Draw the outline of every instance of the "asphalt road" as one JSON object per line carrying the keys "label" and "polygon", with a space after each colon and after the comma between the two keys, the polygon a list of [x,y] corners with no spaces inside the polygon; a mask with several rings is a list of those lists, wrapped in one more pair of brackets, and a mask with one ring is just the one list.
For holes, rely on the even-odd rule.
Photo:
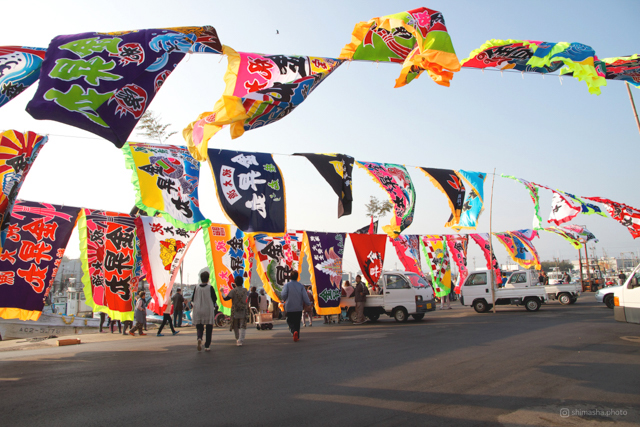
{"label": "asphalt road", "polygon": [[300,342],[294,344],[285,324],[276,325],[273,331],[248,330],[244,347],[236,347],[232,332],[215,327],[212,353],[197,352],[194,331],[184,328],[179,336],[120,337],[115,340],[74,346],[0,352],[0,426],[107,426],[248,425],[391,426],[538,425],[559,426],[634,425],[640,424],[640,325],[615,323],[612,311],[594,301],[592,294],[587,294],[574,305],[562,306],[556,302],[544,305],[539,312],[530,313],[521,308],[502,308],[497,314],[479,314],[454,302],[453,309],[429,313],[423,321],[399,324],[389,318],[359,326],[348,324],[323,325],[318,318],[312,328],[303,328]]}

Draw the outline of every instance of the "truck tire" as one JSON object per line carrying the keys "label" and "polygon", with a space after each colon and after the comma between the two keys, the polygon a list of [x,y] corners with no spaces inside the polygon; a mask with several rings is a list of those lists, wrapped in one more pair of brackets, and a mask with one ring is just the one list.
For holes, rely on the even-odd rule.
{"label": "truck tire", "polygon": [[478,313],[483,313],[487,311],[488,310],[488,306],[485,300],[482,299],[474,301],[473,306],[474,310]]}
{"label": "truck tire", "polygon": [[566,305],[570,304],[571,299],[571,295],[568,293],[562,293],[558,296],[558,300],[562,305]]}
{"label": "truck tire", "polygon": [[416,313],[411,315],[414,319],[416,321],[420,321],[424,318],[425,314],[423,313]]}
{"label": "truck tire", "polygon": [[357,321],[357,313],[355,309],[356,308],[350,308],[347,314],[348,319],[354,323]]}
{"label": "truck tire", "polygon": [[407,322],[408,318],[408,313],[406,309],[402,307],[401,307],[394,309],[393,314],[394,319],[398,322],[402,323]]}
{"label": "truck tire", "polygon": [[570,304],[575,304],[577,301],[577,297],[573,296],[571,298]]}
{"label": "truck tire", "polygon": [[380,315],[379,313],[375,313],[367,316],[368,318],[371,322],[375,322],[379,319]]}
{"label": "truck tire", "polygon": [[531,312],[538,311],[541,305],[541,304],[538,298],[532,297],[530,298],[525,298],[524,303],[526,310]]}
{"label": "truck tire", "polygon": [[604,297],[603,301],[608,308],[613,309],[614,307],[614,301],[613,294],[609,294]]}

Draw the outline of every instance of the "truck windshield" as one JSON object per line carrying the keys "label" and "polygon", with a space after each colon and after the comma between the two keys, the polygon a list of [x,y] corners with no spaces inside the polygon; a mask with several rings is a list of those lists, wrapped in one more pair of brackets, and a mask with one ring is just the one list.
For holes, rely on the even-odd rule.
{"label": "truck windshield", "polygon": [[429,283],[417,274],[413,273],[407,273],[406,275],[409,279],[413,287],[418,288],[425,288],[429,287]]}

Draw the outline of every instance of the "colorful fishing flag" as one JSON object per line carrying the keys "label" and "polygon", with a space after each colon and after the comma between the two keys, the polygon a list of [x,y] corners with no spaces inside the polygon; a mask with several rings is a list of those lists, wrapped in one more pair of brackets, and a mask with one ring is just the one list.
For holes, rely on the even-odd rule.
{"label": "colorful fishing flag", "polygon": [[568,43],[564,42],[556,43],[527,40],[501,40],[493,39],[488,41],[479,48],[473,51],[468,58],[462,61],[462,67],[481,68],[496,68],[502,70],[512,70],[545,74],[554,72],[561,68],[560,73],[570,75],[586,83],[591,94],[600,95],[600,86],[606,86],[604,74],[596,69],[597,58],[593,49],[589,46],[578,43]]}
{"label": "colorful fishing flag", "polygon": [[467,254],[469,235],[447,235],[444,236],[448,251],[451,258],[457,267],[458,271],[458,277],[454,288],[455,294],[460,294],[461,287],[465,282],[468,275],[467,262]]}
{"label": "colorful fishing flag", "polygon": [[211,283],[217,295],[219,310],[229,317],[231,313],[231,301],[224,301],[222,297],[227,295],[232,288],[236,277],[244,277],[244,287],[248,289],[250,285],[252,258],[249,237],[234,225],[220,224],[212,224],[204,231],[204,239],[208,266],[211,273]]}
{"label": "colorful fishing flag", "polygon": [[594,243],[598,243],[599,241],[594,234],[589,231],[586,227],[579,225],[571,224],[567,224],[559,228],[566,231],[574,233],[580,237],[585,243],[594,239]]}
{"label": "colorful fishing flag", "polygon": [[531,241],[534,237],[537,237],[537,232],[534,230],[519,230],[517,231],[493,233],[504,246],[511,258],[522,267],[526,269],[533,267],[538,270],[541,268],[538,255]]}
{"label": "colorful fishing flag", "polygon": [[258,262],[256,268],[264,286],[265,291],[273,301],[281,302],[280,294],[285,283],[291,281],[291,274],[293,271],[300,273],[302,266],[301,257],[301,253],[304,231],[296,231],[294,232],[289,232],[282,236],[269,236],[265,234],[255,234],[250,239],[254,255]]}
{"label": "colorful fishing flag", "polygon": [[174,226],[193,231],[208,225],[210,221],[205,219],[199,208],[198,188],[199,182],[200,164],[189,153],[185,147],[171,145],[151,144],[128,142],[122,148],[125,158],[126,167],[132,171],[132,180],[136,194],[136,206],[150,216],[160,215]]}
{"label": "colorful fishing flag", "polygon": [[570,221],[576,217],[582,210],[580,204],[576,203],[574,199],[566,196],[558,191],[545,187],[553,192],[552,200],[552,207],[549,218],[547,222],[559,225]]}
{"label": "colorful fishing flag", "polygon": [[446,243],[443,236],[433,235],[426,235],[421,237],[421,245],[425,258],[429,264],[428,269],[432,279],[432,283],[436,296],[440,298],[448,295],[451,291],[451,273],[449,263],[449,256]]}
{"label": "colorful fishing flag", "polygon": [[134,289],[137,289],[137,278],[134,272],[135,268],[135,229],[134,218],[128,214],[99,210],[84,209],[80,213],[78,223],[80,242],[81,261],[83,273],[82,281],[87,305],[91,307],[94,312],[105,312],[111,319],[124,321],[133,319]]}
{"label": "colorful fishing flag", "polygon": [[350,233],[349,236],[353,245],[356,256],[362,273],[368,284],[376,286],[382,274],[385,255],[386,243],[387,235],[363,234]]}
{"label": "colorful fishing flag", "polygon": [[580,206],[582,215],[583,214],[589,215],[596,214],[604,217],[608,216],[596,205],[585,202],[579,198],[572,194],[564,191],[556,190],[561,193],[572,202],[576,205]]}
{"label": "colorful fishing flag", "polygon": [[140,249],[147,280],[149,284],[150,295],[154,302],[154,312],[159,315],[163,314],[166,308],[171,302],[171,292],[185,255],[199,230],[191,231],[177,227],[160,217],[138,216],[135,220],[136,229],[140,242]]}
{"label": "colorful fishing flag", "polygon": [[343,154],[324,154],[302,153],[296,153],[293,155],[303,156],[307,158],[332,188],[339,198],[338,203],[338,219],[344,215],[350,215],[352,210],[352,203],[353,199],[352,192],[352,179],[354,158]]}
{"label": "colorful fishing flag", "polygon": [[640,87],[640,55],[634,54],[633,56],[605,58],[600,61],[605,66],[605,79],[610,80],[621,80],[631,84],[636,87]]}
{"label": "colorful fishing flag", "polygon": [[582,198],[604,204],[609,215],[615,220],[627,227],[634,239],[640,237],[640,210],[637,209],[622,203],[615,202],[608,199],[597,197],[584,197]]}
{"label": "colorful fishing flag", "polygon": [[38,89],[27,107],[27,112],[37,119],[53,120],[83,129],[106,139],[121,148],[167,78],[188,52],[221,53],[221,46],[214,28],[210,26],[139,30],[107,33],[93,32],[71,35],[61,35],[52,40],[47,50],[42,67]]}
{"label": "colorful fishing flag", "polygon": [[356,164],[367,171],[372,177],[387,193],[391,202],[394,204],[394,217],[392,217],[390,225],[382,227],[383,229],[392,239],[395,238],[412,223],[414,214],[416,195],[409,173],[403,165],[387,163],[361,162],[357,160]]}
{"label": "colorful fishing flag", "polygon": [[496,258],[489,240],[490,238],[489,233],[477,233],[473,234],[468,234],[480,247],[485,257],[487,269],[489,270],[493,270],[495,279],[494,283],[501,283],[501,272],[499,264]]}
{"label": "colorful fishing flag", "polygon": [[459,224],[461,214],[465,197],[465,188],[463,183],[454,170],[429,168],[419,167],[430,180],[434,186],[447,196],[449,205],[451,212],[451,216],[444,227],[451,227]]}
{"label": "colorful fishing flag", "polygon": [[222,96],[215,104],[212,112],[204,112],[184,129],[183,135],[192,154],[197,160],[206,161],[208,140],[226,125],[230,125],[232,139],[242,136],[244,132],[276,122],[290,113],[307,98],[307,96],[344,61],[331,58],[301,56],[265,55],[254,53],[237,52],[227,46],[223,46],[223,54],[228,57],[228,68],[224,77],[226,88]]}
{"label": "colorful fishing flag", "polygon": [[562,237],[566,240],[573,246],[577,249],[581,249],[582,247],[581,237],[577,233],[558,227],[553,226],[551,227],[547,227],[542,230],[544,230],[558,235]]}
{"label": "colorful fishing flag", "polygon": [[539,212],[540,208],[539,201],[539,190],[537,184],[528,181],[514,176],[509,175],[501,174],[501,177],[506,178],[512,179],[521,183],[526,186],[529,191],[530,196],[534,204],[534,210],[533,229],[542,229],[542,219]]}
{"label": "colorful fishing flag", "polygon": [[460,71],[460,63],[457,57],[450,37],[447,31],[442,13],[422,7],[413,10],[376,18],[356,24],[352,34],[352,41],[343,48],[339,58],[349,60],[366,60],[380,62],[402,63],[402,69],[399,77],[396,81],[395,87],[400,87],[409,83],[420,75],[425,70],[434,81],[440,85],[449,86],[454,72]]}
{"label": "colorful fishing flag", "polygon": [[306,231],[304,239],[304,250],[306,254],[308,263],[315,303],[316,313],[320,315],[340,314],[341,310],[339,305],[341,296],[342,270],[342,263],[346,233],[327,233]]}
{"label": "colorful fishing flag", "polygon": [[38,48],[14,46],[0,46],[0,82],[0,107],[10,101],[21,93],[37,80],[38,80],[42,63],[46,52],[45,48]]}
{"label": "colorful fishing flag", "polygon": [[418,235],[400,235],[393,239],[389,237],[396,251],[396,253],[404,268],[407,271],[413,272],[422,276],[422,271],[420,253],[420,239]]}
{"label": "colorful fishing flag", "polygon": [[0,195],[0,223],[3,229],[0,239],[0,250],[5,243],[7,221],[10,217],[12,207],[18,195],[20,189],[32,165],[40,150],[48,140],[48,137],[39,135],[33,132],[22,133],[14,130],[9,130],[0,133],[0,177],[2,188]]}
{"label": "colorful fishing flag", "polygon": [[265,153],[246,152],[211,149],[209,153],[209,162],[216,185],[218,200],[227,217],[244,232],[251,233],[282,234],[286,232],[286,211],[285,188],[284,180],[280,171],[271,154]]}
{"label": "colorful fishing flag", "polygon": [[459,232],[461,229],[476,229],[479,217],[484,208],[484,182],[486,177],[486,173],[461,170],[457,170],[456,173],[462,180],[466,189],[459,223],[450,227]]}
{"label": "colorful fishing flag", "polygon": [[7,237],[4,247],[0,254],[0,318],[38,321],[45,303],[45,299],[49,294],[75,224],[80,208],[25,201],[16,201],[8,222]]}

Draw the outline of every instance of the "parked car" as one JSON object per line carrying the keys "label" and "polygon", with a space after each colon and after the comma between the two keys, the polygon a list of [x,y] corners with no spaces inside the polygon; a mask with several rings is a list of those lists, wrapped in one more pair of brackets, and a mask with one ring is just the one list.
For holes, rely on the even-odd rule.
{"label": "parked car", "polygon": [[[377,321],[382,313],[392,317],[398,322],[407,322],[409,314],[417,321],[422,320],[427,312],[436,310],[435,296],[431,285],[416,273],[405,271],[392,271],[383,273],[377,284],[383,294],[367,296],[364,308],[364,315],[371,321]],[[340,302],[340,306],[347,309],[347,316],[350,320],[355,321],[355,297],[346,298],[342,297]]]}
{"label": "parked car", "polygon": [[[541,304],[546,302],[548,298],[544,286],[540,286],[532,285],[531,279],[527,280],[527,275],[521,275],[522,271],[512,273],[504,287],[495,287],[495,305],[523,305],[527,311],[536,311],[540,308]],[[493,284],[494,276],[491,272],[484,270],[482,271],[471,271],[464,284],[461,289],[461,295],[460,300],[462,305],[467,306],[472,306],[476,312],[481,313],[489,311],[493,306],[492,302],[493,300],[491,289]],[[528,270],[523,273],[530,273]]]}
{"label": "parked car", "polygon": [[604,287],[598,290],[595,294],[595,298],[597,302],[603,302],[608,308],[613,309],[614,307],[614,291],[622,286],[619,285],[617,286],[610,286]]}
{"label": "parked car", "polygon": [[614,291],[614,316],[615,320],[623,322],[640,324],[640,263],[628,277],[625,283]]}

